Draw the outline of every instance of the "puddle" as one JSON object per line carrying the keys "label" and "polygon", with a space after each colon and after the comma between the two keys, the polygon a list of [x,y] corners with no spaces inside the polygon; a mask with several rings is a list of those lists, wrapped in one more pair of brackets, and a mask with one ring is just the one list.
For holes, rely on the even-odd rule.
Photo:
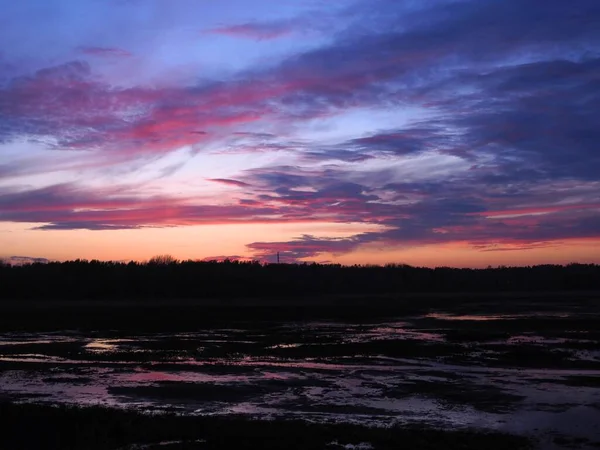
{"label": "puddle", "polygon": [[457,315],[445,313],[430,313],[424,316],[426,318],[431,318],[439,320],[458,321],[485,321],[508,320],[513,320],[518,318],[521,316],[513,315]]}
{"label": "puddle", "polygon": [[297,348],[302,346],[305,344],[297,343],[292,343],[288,344],[278,344],[266,347],[268,349],[278,349],[293,348]]}
{"label": "puddle", "polygon": [[96,353],[100,353],[113,352],[119,350],[119,344],[126,343],[137,342],[133,339],[96,339],[84,345],[84,348],[91,352]]}

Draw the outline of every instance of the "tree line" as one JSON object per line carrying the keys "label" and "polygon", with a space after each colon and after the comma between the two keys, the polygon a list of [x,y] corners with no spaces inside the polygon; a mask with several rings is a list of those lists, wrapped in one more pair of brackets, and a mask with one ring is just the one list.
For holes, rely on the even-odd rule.
{"label": "tree line", "polygon": [[446,267],[432,268],[414,267],[407,265],[365,266],[344,266],[336,264],[264,264],[257,262],[227,261],[178,261],[166,255],[143,262],[115,262],[78,260],[62,262],[38,263],[17,266],[4,263],[0,265],[0,299],[174,299],[266,297],[280,297],[339,294],[383,294],[429,292],[488,292],[600,290],[600,264],[543,265],[523,267],[501,267],[482,269],[464,269]]}

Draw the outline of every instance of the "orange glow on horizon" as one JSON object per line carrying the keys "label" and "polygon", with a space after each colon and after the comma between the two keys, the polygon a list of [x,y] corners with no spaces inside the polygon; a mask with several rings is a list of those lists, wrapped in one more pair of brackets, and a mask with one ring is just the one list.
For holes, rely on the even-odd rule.
{"label": "orange glow on horizon", "polygon": [[[33,224],[18,224],[0,223],[0,257],[21,256],[42,257],[53,260],[91,259],[125,261],[133,260],[144,261],[158,254],[169,254],[179,259],[200,259],[219,256],[235,256],[252,259],[252,254],[246,246],[249,242],[283,242],[295,239],[305,234],[321,237],[347,238],[362,232],[375,231],[377,227],[365,224],[309,223],[215,225],[100,231],[81,230],[55,231],[32,230]],[[506,243],[496,246],[479,247],[467,242],[460,242],[404,247],[373,243],[363,245],[348,253],[342,254],[323,253],[306,261],[329,262],[345,264],[370,264],[403,263],[415,266],[487,267],[500,265],[517,266],[541,264],[600,263],[600,238],[572,239],[542,243]]]}

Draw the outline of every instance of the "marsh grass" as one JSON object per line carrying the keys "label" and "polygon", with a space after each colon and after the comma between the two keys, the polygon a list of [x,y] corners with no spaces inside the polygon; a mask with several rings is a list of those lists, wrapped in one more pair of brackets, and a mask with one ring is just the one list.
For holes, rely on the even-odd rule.
{"label": "marsh grass", "polygon": [[[179,416],[172,414],[151,415],[97,407],[87,408],[0,403],[0,420],[3,426],[0,438],[0,448],[17,450],[26,449],[97,450],[126,448],[135,444],[156,444],[167,441],[181,442],[169,448],[233,449],[237,450],[260,449],[322,450],[335,440],[342,445],[369,442],[376,450],[406,448],[416,450],[443,449],[507,449],[516,450],[532,448],[532,443],[528,438],[497,433],[486,433],[469,430],[449,431],[420,427],[369,428],[357,425],[341,424],[319,424],[296,421],[257,421],[237,417],[225,418]],[[201,443],[193,441],[206,440]]]}

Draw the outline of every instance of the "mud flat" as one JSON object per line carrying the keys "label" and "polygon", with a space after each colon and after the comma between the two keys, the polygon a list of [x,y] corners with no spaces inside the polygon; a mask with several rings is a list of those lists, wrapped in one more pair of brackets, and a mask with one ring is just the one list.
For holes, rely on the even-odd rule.
{"label": "mud flat", "polygon": [[[10,420],[57,422],[56,427],[76,415],[99,434],[112,432],[94,428],[95,417],[117,422],[125,417],[133,423],[156,420],[171,431],[143,439],[129,429],[126,440],[112,436],[97,449],[164,444],[161,448],[231,448],[217,445],[246,445],[188,431],[204,426],[240,429],[239,440],[257,443],[243,433],[256,433],[256,440],[273,423],[282,424],[278,449],[304,443],[303,448],[361,448],[397,448],[401,441],[411,448],[439,448],[440,439],[456,443],[457,448],[572,448],[591,449],[600,447],[600,302],[590,294],[573,298],[513,297],[422,298],[420,303],[370,311],[359,318],[355,312],[334,316],[331,305],[294,317],[256,313],[242,318],[238,311],[228,318],[205,305],[201,313],[194,303],[179,323],[166,306],[152,306],[150,319],[129,322],[128,306],[103,304],[94,308],[107,308],[99,327],[93,329],[85,314],[78,328],[76,313],[91,307],[81,305],[68,315],[54,321],[66,309],[45,307],[47,322],[34,320],[27,329],[24,320],[4,320],[0,340],[0,393],[3,423]],[[316,440],[302,441],[303,427],[309,427]],[[22,311],[13,306],[10,312],[18,319]],[[164,326],[159,328],[158,316],[162,307]],[[292,443],[280,444],[288,437]],[[9,442],[6,434],[0,443]]]}

